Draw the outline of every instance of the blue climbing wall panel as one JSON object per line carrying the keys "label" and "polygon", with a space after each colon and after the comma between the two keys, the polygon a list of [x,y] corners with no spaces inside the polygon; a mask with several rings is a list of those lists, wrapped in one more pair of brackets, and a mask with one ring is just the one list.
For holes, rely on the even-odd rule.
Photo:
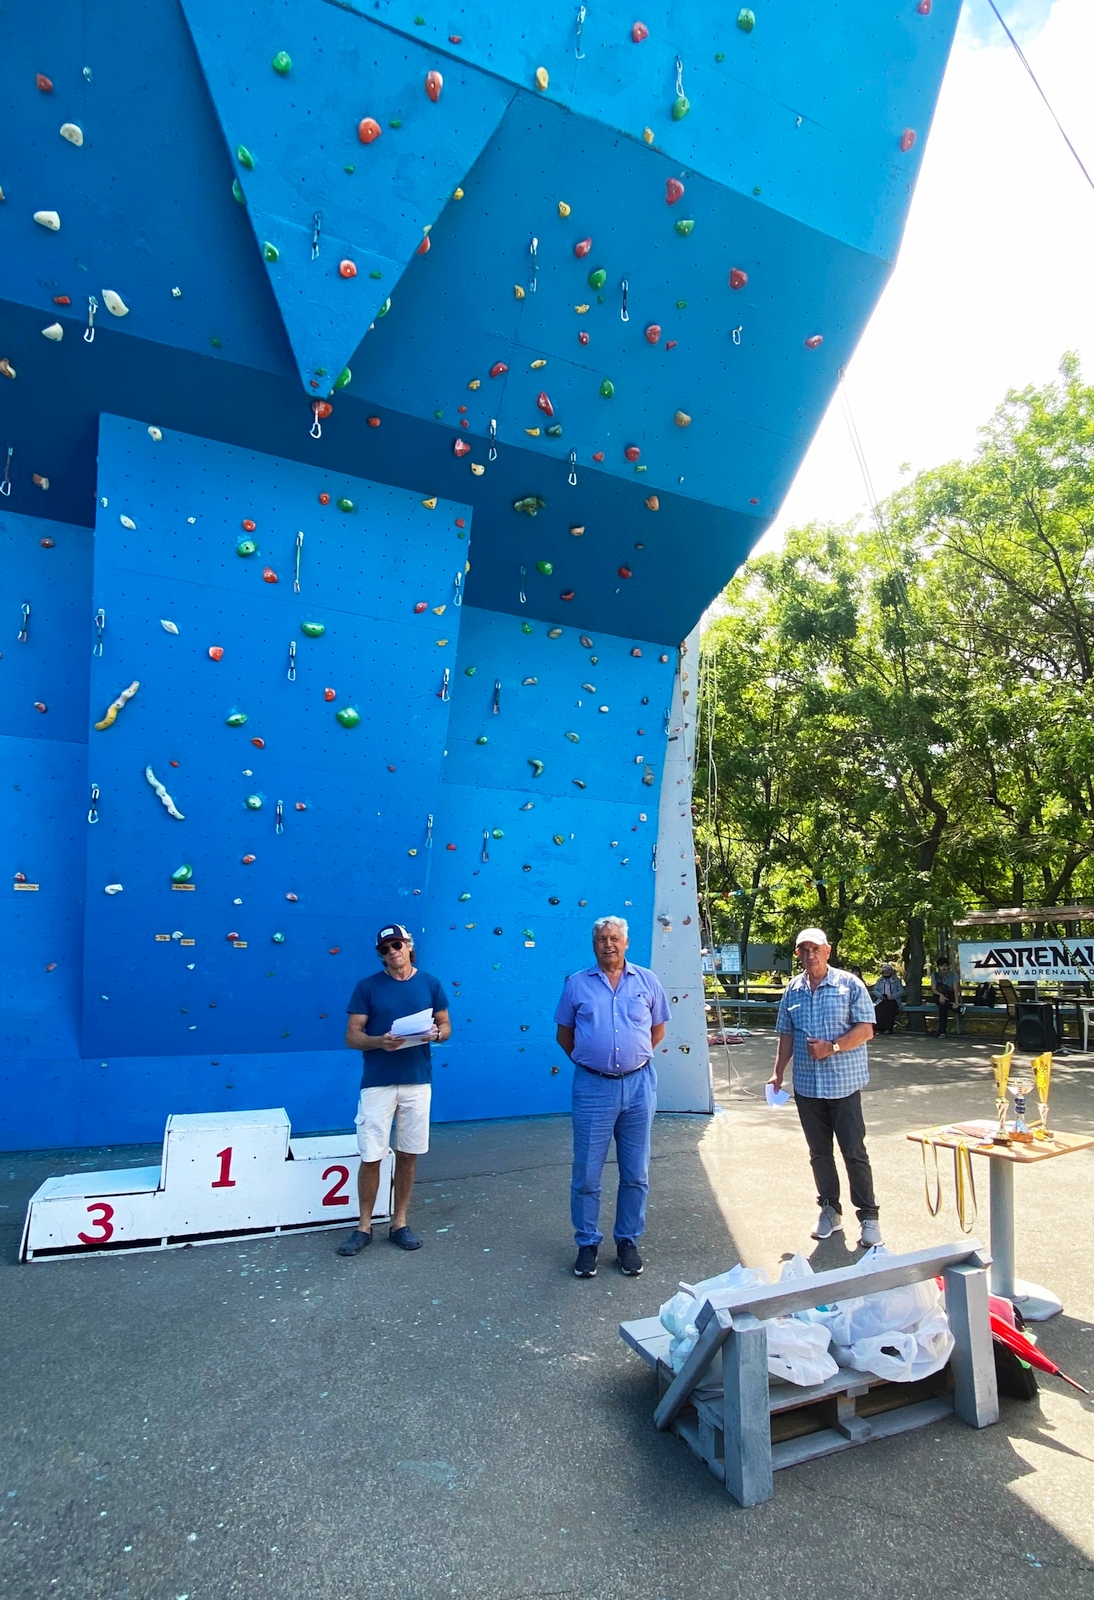
{"label": "blue climbing wall panel", "polygon": [[[757,0],[748,8],[652,2],[640,21],[617,0],[584,11],[564,0],[507,10],[468,0],[423,17],[408,0],[62,1],[0,13],[0,534],[9,544],[0,658],[6,920],[0,934],[4,1144],[156,1138],[166,1113],[285,1102],[298,1129],[345,1124],[355,1073],[341,1042],[345,1001],[380,920],[406,920],[452,995],[456,1034],[438,1058],[438,1115],[459,1117],[560,1109],[566,1097],[550,1019],[563,975],[586,960],[591,917],[624,910],[643,958],[655,909],[654,846],[674,651],[771,521],[893,265],[959,11],[959,1]],[[105,731],[94,726],[132,681],[141,686]],[[293,591],[297,531],[304,530],[300,594]],[[362,720],[347,730],[333,714],[353,704]],[[251,520],[258,552],[235,554]],[[162,806],[146,767],[184,818]],[[185,863],[193,888],[170,887]]]}
{"label": "blue climbing wall panel", "polygon": [[[141,686],[109,727],[87,733],[101,816],[89,839],[83,1038],[85,1054],[175,1054],[331,1048],[332,1026],[376,928],[424,886],[426,818],[434,810],[449,705],[438,694],[455,661],[467,540],[460,508],[381,488],[185,437],[153,438],[142,424],[103,418],[93,601],[107,616],[103,650],[91,666],[92,723],[133,680]],[[169,792],[181,821],[160,801],[147,771]],[[189,886],[173,887],[172,872],[189,866]],[[299,594],[294,589],[297,541],[301,532]],[[357,726],[342,727],[337,712],[359,716]]]}
{"label": "blue climbing wall panel", "polygon": [[677,651],[668,647],[465,608],[427,907],[429,932],[422,949],[422,960],[444,980],[452,1001],[453,1040],[437,1053],[437,1116],[497,1116],[565,1110],[569,1093],[568,1064],[554,1043],[553,1013],[565,974],[592,962],[590,935],[594,917],[621,914],[632,926],[632,958],[648,962],[652,927],[657,805]]}

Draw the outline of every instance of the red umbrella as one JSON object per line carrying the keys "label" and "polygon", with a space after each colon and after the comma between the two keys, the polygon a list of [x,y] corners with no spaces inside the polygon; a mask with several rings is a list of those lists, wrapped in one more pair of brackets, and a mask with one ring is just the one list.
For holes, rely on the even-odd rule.
{"label": "red umbrella", "polygon": [[1084,1394],[1089,1395],[1090,1391],[1064,1373],[1025,1335],[1007,1323],[1003,1318],[992,1312],[989,1317],[993,1336],[1020,1358],[1032,1366],[1059,1378]]}

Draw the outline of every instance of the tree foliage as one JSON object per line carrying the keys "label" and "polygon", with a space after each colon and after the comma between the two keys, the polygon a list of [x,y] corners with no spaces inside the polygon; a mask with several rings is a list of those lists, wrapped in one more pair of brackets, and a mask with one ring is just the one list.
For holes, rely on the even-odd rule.
{"label": "tree foliage", "polygon": [[703,633],[696,796],[696,832],[707,934],[714,940],[788,940],[802,922],[820,921],[846,962],[904,953],[911,987],[919,985],[928,944],[965,908],[1033,903],[1051,906],[1094,894],[1094,396],[1069,356],[1056,383],[1011,393],[983,432],[975,458],[922,473],[882,505],[872,527],[808,526],[790,531],[782,549],[749,562],[725,591],[727,611]]}

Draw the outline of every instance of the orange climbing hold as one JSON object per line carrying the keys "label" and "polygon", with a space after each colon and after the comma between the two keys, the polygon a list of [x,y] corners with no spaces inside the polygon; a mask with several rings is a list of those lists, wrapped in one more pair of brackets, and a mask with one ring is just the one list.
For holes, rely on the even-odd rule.
{"label": "orange climbing hold", "polygon": [[350,279],[357,276],[357,268],[354,262],[348,259],[343,259],[339,265],[339,274],[344,279]]}
{"label": "orange climbing hold", "polygon": [[223,657],[225,648],[215,645],[208,648],[208,654],[210,658],[215,661],[220,661]]}
{"label": "orange climbing hold", "polygon": [[36,76],[36,86],[39,91],[43,93],[52,93],[54,87],[52,82],[45,74],[39,73]]}
{"label": "orange climbing hold", "polygon": [[263,569],[263,580],[267,583],[274,584],[279,581],[276,572],[268,566]]}
{"label": "orange climbing hold", "polygon": [[817,349],[823,342],[823,336],[819,334],[815,334],[806,338],[804,342],[806,348],[811,349]]}
{"label": "orange climbing hold", "polygon": [[248,519],[244,519],[242,523],[242,528],[248,532],[254,532],[256,529],[256,524],[254,520]]}
{"label": "orange climbing hold", "polygon": [[325,492],[321,492],[318,497],[319,503],[325,506],[330,504],[330,494]]}
{"label": "orange climbing hold", "polygon": [[381,136],[382,130],[378,122],[373,117],[365,117],[358,123],[357,132],[359,141],[365,145],[369,145]]}
{"label": "orange climbing hold", "polygon": [[632,445],[625,447],[624,453],[625,457],[629,462],[635,462],[639,460],[641,453],[639,446]]}
{"label": "orange climbing hold", "polygon": [[252,745],[257,748],[260,749],[264,748],[265,744],[265,740],[259,737],[255,737],[251,739]]}
{"label": "orange climbing hold", "polygon": [[53,297],[53,304],[65,306],[71,305],[71,296],[63,295]]}
{"label": "orange climbing hold", "polygon": [[427,233],[422,239],[415,253],[421,257],[428,253],[431,247],[430,239]]}
{"label": "orange climbing hold", "polygon": [[441,73],[435,70],[431,70],[425,76],[425,87],[427,95],[433,103],[439,102],[443,86],[443,77]]}
{"label": "orange climbing hold", "polygon": [[648,509],[655,512],[659,510],[659,498],[655,495],[651,495],[645,500],[645,504]]}
{"label": "orange climbing hold", "polygon": [[336,690],[330,687],[324,688],[324,700],[327,702],[333,702],[336,697]]}
{"label": "orange climbing hold", "polygon": [[246,854],[242,859],[242,864],[250,865],[254,863],[256,859],[255,855],[251,854]]}
{"label": "orange climbing hold", "polygon": [[381,419],[376,416],[372,416],[367,419],[368,426],[375,428],[381,426]]}
{"label": "orange climbing hold", "polygon": [[326,419],[333,413],[333,406],[329,401],[318,400],[313,402],[312,410],[315,416],[320,419]]}

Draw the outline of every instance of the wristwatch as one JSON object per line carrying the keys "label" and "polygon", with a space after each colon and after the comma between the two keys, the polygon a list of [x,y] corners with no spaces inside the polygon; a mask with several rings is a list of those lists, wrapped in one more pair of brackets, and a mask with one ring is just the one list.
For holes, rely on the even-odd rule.
{"label": "wristwatch", "polygon": [[832,1042],[832,1049],[833,1053],[839,1053],[841,1048],[839,1042]]}

